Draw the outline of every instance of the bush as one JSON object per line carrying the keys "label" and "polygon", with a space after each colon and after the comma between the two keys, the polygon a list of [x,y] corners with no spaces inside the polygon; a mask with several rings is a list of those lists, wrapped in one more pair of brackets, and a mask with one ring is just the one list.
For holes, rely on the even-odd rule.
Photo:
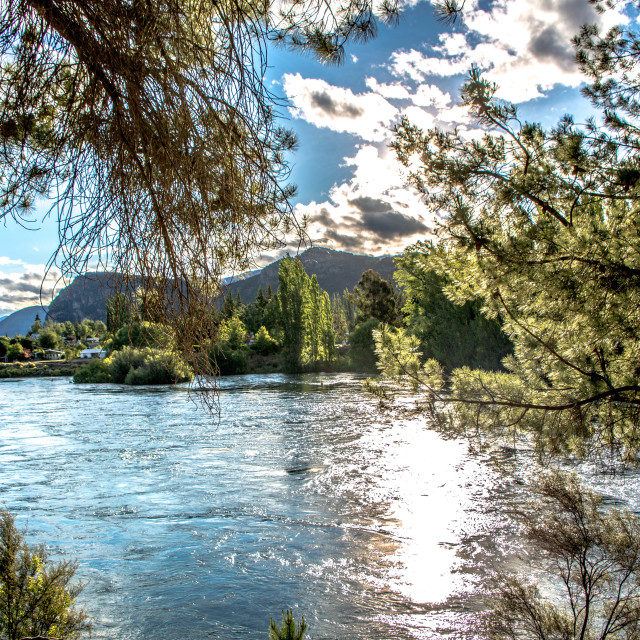
{"label": "bush", "polygon": [[218,368],[220,375],[233,375],[247,373],[249,366],[249,349],[245,346],[235,349],[228,343],[225,342],[214,346],[212,356],[212,364]]}
{"label": "bush", "polygon": [[258,331],[255,337],[255,341],[251,348],[260,355],[269,355],[275,353],[278,349],[278,344],[276,340],[272,338],[267,330],[264,326],[261,326]]}
{"label": "bush", "polygon": [[159,324],[143,321],[126,325],[117,331],[112,343],[112,349],[115,351],[126,347],[147,348],[167,348],[169,345],[169,339],[166,330]]}
{"label": "bush", "polygon": [[43,544],[31,549],[25,542],[23,533],[16,528],[14,519],[8,511],[0,509],[0,636],[9,640],[38,636],[61,637],[72,640],[91,628],[84,610],[74,608],[75,599],[82,589],[81,585],[71,585],[76,569],[76,564],[65,560],[55,564],[49,562]]}
{"label": "bush", "polygon": [[109,366],[103,359],[93,359],[90,363],[77,369],[73,377],[74,383],[107,383],[112,382]]}
{"label": "bush", "polygon": [[192,380],[193,375],[190,369],[177,354],[167,351],[147,348],[143,350],[127,347],[113,353],[107,362],[112,381],[129,385],[158,384],[174,384]]}
{"label": "bush", "polygon": [[20,343],[10,344],[6,352],[7,358],[9,362],[13,362],[24,358],[24,349]]}
{"label": "bush", "polygon": [[375,352],[375,344],[372,333],[373,330],[378,328],[380,323],[374,318],[370,318],[356,327],[349,336],[349,343],[351,347],[348,356],[350,363],[350,369],[357,371],[377,371],[376,364],[377,360]]}

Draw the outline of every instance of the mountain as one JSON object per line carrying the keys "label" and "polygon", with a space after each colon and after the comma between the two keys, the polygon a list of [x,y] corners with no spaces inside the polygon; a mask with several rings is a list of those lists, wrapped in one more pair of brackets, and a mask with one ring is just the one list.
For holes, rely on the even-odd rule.
{"label": "mountain", "polygon": [[[396,267],[392,256],[378,257],[359,255],[317,247],[313,247],[298,255],[309,277],[316,273],[320,287],[331,295],[343,292],[345,288],[351,290],[356,285],[364,271],[372,269],[378,272],[383,278],[391,280]],[[76,277],[72,283],[58,294],[49,307],[48,317],[58,322],[70,320],[74,322],[85,318],[106,321],[105,301],[115,290],[118,274],[97,272]],[[268,285],[275,293],[278,288],[279,260],[257,271],[251,272],[227,285],[227,292],[235,296],[239,293],[245,304],[254,301],[260,286],[266,294]]]}
{"label": "mountain", "polygon": [[0,320],[0,335],[5,336],[13,337],[17,334],[26,335],[31,326],[34,322],[37,314],[43,323],[47,312],[47,308],[40,305],[36,305],[21,309]]}
{"label": "mountain", "polygon": [[106,272],[93,272],[76,277],[70,285],[61,290],[50,304],[47,317],[57,322],[63,322],[67,321],[80,322],[85,318],[106,322],[106,300],[115,292],[118,274]]}
{"label": "mountain", "polygon": [[[320,288],[326,290],[330,297],[337,293],[342,293],[345,288],[351,290],[357,284],[363,272],[369,269],[375,270],[385,279],[392,280],[392,276],[395,271],[395,264],[392,257],[386,256],[381,258],[372,256],[360,255],[318,247],[313,247],[298,255],[308,276],[316,274]],[[269,284],[275,293],[278,288],[279,260],[263,268],[257,275],[234,282],[227,288],[234,297],[239,292],[243,302],[248,303],[255,300],[259,287],[266,291]]]}

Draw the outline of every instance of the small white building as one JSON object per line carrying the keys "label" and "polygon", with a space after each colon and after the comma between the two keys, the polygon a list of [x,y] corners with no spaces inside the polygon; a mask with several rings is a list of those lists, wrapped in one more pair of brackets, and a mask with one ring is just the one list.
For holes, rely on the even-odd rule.
{"label": "small white building", "polygon": [[86,339],[86,344],[90,347],[95,347],[100,344],[100,339],[98,338],[93,337],[89,337],[87,338]]}
{"label": "small white building", "polygon": [[104,349],[94,348],[88,348],[83,350],[82,350],[80,354],[80,358],[84,358],[88,359],[93,358],[99,358],[103,359],[106,358],[107,353]]}

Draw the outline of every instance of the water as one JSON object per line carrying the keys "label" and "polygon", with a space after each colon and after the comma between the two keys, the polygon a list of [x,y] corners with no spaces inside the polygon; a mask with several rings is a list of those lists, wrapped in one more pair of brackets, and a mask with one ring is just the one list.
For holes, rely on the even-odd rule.
{"label": "water", "polygon": [[64,554],[78,559],[78,576],[87,583],[81,600],[94,620],[95,639],[267,638],[270,617],[279,618],[281,609],[292,608],[297,619],[305,615],[311,639],[396,639],[474,636],[473,611],[479,606],[474,594],[481,575],[518,546],[505,506],[518,499],[519,486],[511,476],[500,475],[491,464],[469,454],[465,442],[444,440],[419,421],[379,415],[375,402],[361,391],[359,378],[349,375],[267,376],[226,377],[220,385],[220,422],[196,405],[185,388],[129,388],[112,385],[72,385],[67,378],[0,381],[0,500],[28,530],[29,542],[45,542],[54,558]]}

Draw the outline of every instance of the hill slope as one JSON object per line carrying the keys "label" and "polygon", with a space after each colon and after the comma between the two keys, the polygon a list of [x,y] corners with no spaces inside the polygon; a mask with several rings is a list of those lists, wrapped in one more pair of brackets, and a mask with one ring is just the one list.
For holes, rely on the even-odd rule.
{"label": "hill slope", "polygon": [[[396,267],[391,257],[378,257],[359,255],[317,247],[313,247],[298,255],[309,276],[316,274],[320,287],[326,291],[331,296],[336,293],[342,293],[345,288],[352,290],[364,272],[368,269],[376,270],[384,279],[391,279]],[[255,300],[259,287],[265,292],[269,284],[275,293],[278,288],[278,272],[280,260],[268,265],[258,274],[248,278],[234,282],[228,288],[233,295],[240,293],[243,302],[248,303]]]}
{"label": "hill slope", "polygon": [[39,304],[21,309],[11,314],[0,321],[0,335],[5,336],[14,337],[16,334],[25,335],[28,331],[35,320],[37,314],[38,315],[43,323],[47,312],[47,307],[43,307]]}
{"label": "hill slope", "polygon": [[[354,287],[365,270],[370,269],[376,270],[384,279],[391,279],[395,269],[394,258],[359,255],[317,247],[313,247],[298,255],[309,277],[316,273],[320,287],[332,295]],[[70,320],[76,322],[85,318],[106,321],[105,301],[114,292],[118,274],[106,273],[90,273],[83,276],[76,277],[72,283],[58,294],[49,307],[48,317],[58,322]],[[236,281],[227,286],[227,291],[235,296],[239,293],[244,303],[253,302],[260,287],[266,292],[268,285],[275,293],[278,288],[278,278],[279,260],[268,265],[253,275]]]}

